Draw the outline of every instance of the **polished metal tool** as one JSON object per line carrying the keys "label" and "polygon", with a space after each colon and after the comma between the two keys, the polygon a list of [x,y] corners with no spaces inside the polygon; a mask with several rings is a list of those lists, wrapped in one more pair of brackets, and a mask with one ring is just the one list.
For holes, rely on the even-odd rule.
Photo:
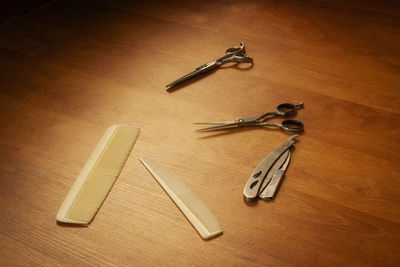
{"label": "polished metal tool", "polygon": [[303,123],[297,120],[284,120],[279,123],[267,122],[267,120],[274,116],[288,116],[296,114],[298,109],[303,108],[304,102],[296,105],[289,103],[284,103],[277,106],[275,110],[271,112],[267,112],[261,115],[244,118],[237,119],[233,121],[215,122],[198,122],[193,124],[204,124],[215,125],[208,127],[196,130],[199,131],[222,130],[240,127],[259,126],[266,126],[279,127],[283,130],[291,132],[298,132],[303,131],[304,127]]}
{"label": "polished metal tool", "polygon": [[[264,180],[263,185],[265,184],[266,185],[259,195],[259,199],[266,200],[270,200],[274,199],[281,182],[284,174],[288,166],[290,160],[291,154],[290,150],[288,149],[277,161],[268,173],[267,177]],[[275,166],[281,166],[276,168],[276,170],[273,170]],[[282,161],[284,163],[281,165]]]}
{"label": "polished metal tool", "polygon": [[245,50],[245,46],[242,41],[239,46],[235,46],[227,49],[225,55],[219,58],[202,65],[198,67],[192,72],[182,77],[167,85],[166,84],[167,91],[171,91],[174,88],[188,81],[200,76],[202,74],[204,74],[216,69],[222,65],[229,62],[242,63],[253,63],[253,59],[251,57],[247,56]]}
{"label": "polished metal tool", "polygon": [[295,143],[295,138],[299,135],[292,135],[287,141],[282,144],[269,154],[259,163],[250,176],[244,188],[243,193],[243,197],[246,202],[253,202],[260,198],[260,199],[265,200],[270,200],[274,198],[285,171],[287,169],[290,159],[290,152],[289,148]]}

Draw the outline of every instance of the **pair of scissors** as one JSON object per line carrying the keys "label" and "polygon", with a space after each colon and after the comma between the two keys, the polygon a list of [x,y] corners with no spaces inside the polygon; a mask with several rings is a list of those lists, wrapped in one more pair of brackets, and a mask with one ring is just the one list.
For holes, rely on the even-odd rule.
{"label": "pair of scissors", "polygon": [[227,49],[225,55],[219,58],[202,65],[198,67],[192,72],[182,77],[167,85],[166,84],[167,92],[178,86],[194,78],[198,77],[202,74],[204,74],[216,69],[222,65],[228,62],[243,63],[253,63],[253,59],[245,54],[245,46],[242,41],[239,46],[235,46]]}
{"label": "pair of scissors", "polygon": [[273,116],[288,116],[296,114],[297,110],[304,107],[304,102],[297,105],[289,103],[284,103],[277,106],[275,110],[271,112],[267,112],[261,115],[244,118],[237,119],[233,121],[217,122],[198,122],[193,124],[204,124],[215,125],[201,129],[197,129],[197,131],[202,131],[221,130],[234,128],[238,127],[261,126],[266,126],[279,127],[283,130],[290,132],[298,132],[303,131],[304,127],[303,123],[297,120],[284,120],[281,122],[276,123],[266,121]]}

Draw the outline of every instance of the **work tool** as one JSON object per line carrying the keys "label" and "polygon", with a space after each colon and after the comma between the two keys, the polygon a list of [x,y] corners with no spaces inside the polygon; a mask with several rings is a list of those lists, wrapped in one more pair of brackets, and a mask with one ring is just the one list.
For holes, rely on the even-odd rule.
{"label": "work tool", "polygon": [[157,181],[160,185],[171,198],[197,231],[203,239],[209,239],[222,233],[222,230],[216,218],[209,208],[204,203],[200,198],[181,182],[155,163],[145,158],[141,157],[140,159],[143,164]]}
{"label": "work tool", "polygon": [[65,223],[80,224],[89,224],[92,220],[108,194],[117,178],[140,132],[140,128],[123,125],[114,125],[109,128],[99,142],[81,171],[64,200],[56,216],[57,221]]}
{"label": "work tool", "polygon": [[295,142],[295,138],[299,135],[292,135],[289,139],[267,155],[257,166],[251,174],[243,190],[243,197],[246,202],[253,202],[260,198],[263,200],[270,200],[274,198],[290,160],[290,148]]}
{"label": "work tool", "polygon": [[289,103],[284,103],[277,106],[275,110],[271,112],[267,112],[261,115],[244,118],[240,118],[233,121],[213,122],[197,122],[193,124],[197,124],[214,125],[206,128],[197,129],[197,131],[201,131],[222,130],[235,128],[240,127],[262,126],[263,127],[279,127],[283,130],[290,132],[298,132],[303,131],[304,127],[303,123],[297,120],[284,120],[280,122],[267,122],[271,117],[278,116],[283,116],[287,117],[296,114],[298,109],[303,108],[304,102],[296,105]]}
{"label": "work tool", "polygon": [[227,49],[225,55],[217,59],[211,61],[198,67],[191,73],[187,74],[171,83],[166,85],[167,91],[170,91],[174,88],[188,81],[199,77],[203,74],[205,74],[217,69],[222,65],[229,62],[240,63],[253,63],[253,59],[251,57],[247,56],[245,50],[245,46],[242,41],[239,46],[235,46]]}

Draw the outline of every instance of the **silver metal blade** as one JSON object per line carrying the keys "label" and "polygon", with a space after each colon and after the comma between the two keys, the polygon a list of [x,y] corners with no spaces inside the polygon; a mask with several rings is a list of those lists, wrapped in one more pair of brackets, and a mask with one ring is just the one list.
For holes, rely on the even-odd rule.
{"label": "silver metal blade", "polygon": [[275,173],[278,169],[280,169],[287,159],[290,153],[289,148],[276,160],[276,161],[268,172],[264,180],[260,189],[259,196],[264,195],[262,194],[266,191],[265,190],[270,183]]}
{"label": "silver metal blade", "polygon": [[243,197],[246,202],[252,202],[257,200],[263,181],[267,175],[273,165],[289,147],[295,143],[295,138],[299,135],[292,135],[289,139],[267,155],[257,166],[252,173],[249,178],[244,188],[243,193]]}
{"label": "silver metal blade", "polygon": [[166,86],[167,90],[171,89],[172,88],[189,80],[197,76],[202,73],[202,70],[200,70],[196,69],[196,70],[188,74],[187,74],[176,80],[167,85]]}
{"label": "silver metal blade", "polygon": [[241,125],[241,123],[237,122],[232,122],[234,123],[230,123],[218,124],[214,126],[206,127],[207,128],[196,129],[196,131],[204,131],[219,130],[228,129],[237,127]]}
{"label": "silver metal blade", "polygon": [[202,75],[214,70],[219,67],[219,66],[215,60],[214,60],[198,67],[193,71],[187,74],[171,83],[167,85],[166,84],[167,91],[171,90],[171,89],[184,83],[195,78],[200,78]]}
{"label": "silver metal blade", "polygon": [[195,122],[192,124],[203,125],[201,124],[208,125],[223,125],[232,123],[236,123],[238,121],[222,121],[218,122]]}
{"label": "silver metal blade", "polygon": [[276,194],[281,183],[283,179],[282,179],[290,161],[291,156],[289,150],[288,151],[288,156],[282,166],[274,172],[270,182],[267,186],[259,196],[260,199],[265,200],[271,200],[275,198]]}

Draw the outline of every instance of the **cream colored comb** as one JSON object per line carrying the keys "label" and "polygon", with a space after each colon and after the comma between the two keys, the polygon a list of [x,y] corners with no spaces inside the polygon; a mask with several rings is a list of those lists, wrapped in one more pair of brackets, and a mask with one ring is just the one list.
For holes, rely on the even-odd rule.
{"label": "cream colored comb", "polygon": [[222,230],[215,216],[199,197],[177,179],[172,176],[159,166],[149,160],[142,157],[140,160],[175,203],[187,218],[203,239],[209,239],[222,233]]}
{"label": "cream colored comb", "polygon": [[86,163],[77,179],[75,181],[60,208],[56,217],[57,221],[66,223],[81,224],[89,224],[102,204],[118,176],[140,132],[140,128],[123,125],[114,125],[109,128],[99,142]]}

